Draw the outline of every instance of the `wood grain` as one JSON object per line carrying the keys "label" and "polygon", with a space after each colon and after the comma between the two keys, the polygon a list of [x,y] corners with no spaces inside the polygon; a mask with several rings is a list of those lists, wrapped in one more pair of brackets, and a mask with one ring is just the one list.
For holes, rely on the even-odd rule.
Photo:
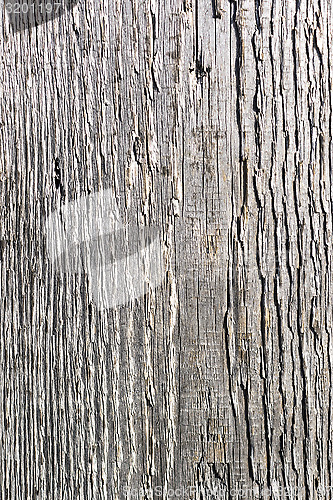
{"label": "wood grain", "polygon": [[[0,407],[0,497],[4,499],[47,500],[154,498],[285,498],[303,499],[332,498],[332,265],[332,3],[326,0],[193,0],[158,2],[154,0],[82,0],[62,16],[30,30],[14,33],[3,8],[1,14],[0,73],[0,278],[1,282]],[[166,270],[164,283],[128,305],[100,311],[90,295],[87,273],[60,274],[48,256],[45,231],[47,218],[67,203],[111,188],[124,224],[140,227],[153,225],[161,228]]]}

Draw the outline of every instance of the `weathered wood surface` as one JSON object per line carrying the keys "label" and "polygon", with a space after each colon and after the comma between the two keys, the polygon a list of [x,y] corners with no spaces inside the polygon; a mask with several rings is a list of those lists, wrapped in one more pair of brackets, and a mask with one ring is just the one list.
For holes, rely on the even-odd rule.
{"label": "weathered wood surface", "polygon": [[[53,21],[27,31],[13,33],[3,10],[0,50],[1,263],[0,496],[4,499],[67,499],[177,498],[281,498],[307,499],[332,498],[332,256],[332,4],[327,0],[170,0],[158,3],[153,0],[80,0],[73,10]],[[51,262],[46,248],[45,223],[50,214],[66,203],[111,187],[124,221],[141,226],[155,224],[162,229],[167,271],[163,284],[132,304],[100,312],[89,295],[86,274],[61,276]]]}

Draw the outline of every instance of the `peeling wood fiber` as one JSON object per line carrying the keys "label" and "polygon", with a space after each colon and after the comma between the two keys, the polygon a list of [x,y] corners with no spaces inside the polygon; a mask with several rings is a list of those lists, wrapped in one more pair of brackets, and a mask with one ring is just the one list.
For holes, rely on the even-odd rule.
{"label": "peeling wood fiber", "polygon": [[[3,8],[0,13],[0,289],[0,499],[88,500],[177,498],[209,499],[254,498],[333,499],[332,438],[333,364],[332,323],[332,127],[333,123],[332,80],[333,43],[332,2],[325,0],[194,0],[158,2],[153,0],[79,0],[77,5],[52,21],[15,33]],[[48,254],[45,231],[47,219],[66,204],[103,190],[110,190],[125,227],[160,227],[166,271],[163,283],[129,304],[100,311],[89,292],[89,278],[85,272],[59,275]]]}

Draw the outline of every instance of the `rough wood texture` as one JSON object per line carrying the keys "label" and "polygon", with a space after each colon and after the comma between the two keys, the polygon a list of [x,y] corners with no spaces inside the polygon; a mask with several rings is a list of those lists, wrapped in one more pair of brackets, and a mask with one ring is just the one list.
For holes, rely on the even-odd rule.
{"label": "rough wood texture", "polygon": [[[332,499],[332,280],[332,4],[327,0],[170,0],[158,3],[153,0],[79,0],[78,5],[57,19],[27,31],[12,33],[4,8],[1,13],[0,74],[1,341],[0,418],[0,495],[2,499],[61,500],[148,498],[257,498]],[[58,274],[46,249],[45,220],[64,204],[105,189],[112,189],[123,221],[140,226],[155,225],[161,227],[167,270],[163,284],[129,305],[100,311],[89,296],[87,274]]]}

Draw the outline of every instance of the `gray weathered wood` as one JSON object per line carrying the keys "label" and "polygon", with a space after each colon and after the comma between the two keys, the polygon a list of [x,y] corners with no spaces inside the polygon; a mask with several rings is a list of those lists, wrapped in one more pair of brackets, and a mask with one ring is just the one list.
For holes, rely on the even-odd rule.
{"label": "gray weathered wood", "polygon": [[[285,498],[303,499],[332,498],[332,288],[332,3],[326,0],[193,0],[158,2],[154,0],[82,0],[62,16],[30,30],[14,33],[3,8],[1,15],[0,72],[0,220],[1,260],[0,497],[4,499],[56,499],[195,498]],[[47,218],[67,203],[112,188],[123,222],[141,227],[152,225],[161,227],[166,268],[163,284],[126,306],[100,311],[90,295],[87,274],[60,274],[48,255],[45,231]]]}

